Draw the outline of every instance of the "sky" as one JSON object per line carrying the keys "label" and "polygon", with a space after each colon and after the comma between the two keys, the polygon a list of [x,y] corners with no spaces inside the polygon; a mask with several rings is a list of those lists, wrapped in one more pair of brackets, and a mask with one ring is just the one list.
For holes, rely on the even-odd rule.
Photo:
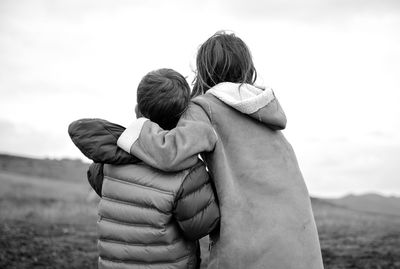
{"label": "sky", "polygon": [[388,195],[400,195],[400,33],[400,0],[330,0],[324,1],[312,0],[234,1],[222,0],[204,1],[182,0],[161,1],[147,0],[124,1],[120,0],[47,0],[0,0],[0,152],[33,157],[68,158],[84,158],[68,137],[67,128],[69,123],[80,118],[102,118],[127,126],[134,117],[134,107],[136,103],[136,88],[141,78],[151,70],[166,67],[179,71],[191,82],[194,76],[196,52],[201,43],[218,30],[231,30],[244,40],[250,48],[259,76],[257,83],[272,87],[288,117],[288,124],[284,134],[294,148],[309,191],[314,196],[335,197],[351,193],[377,192]]}

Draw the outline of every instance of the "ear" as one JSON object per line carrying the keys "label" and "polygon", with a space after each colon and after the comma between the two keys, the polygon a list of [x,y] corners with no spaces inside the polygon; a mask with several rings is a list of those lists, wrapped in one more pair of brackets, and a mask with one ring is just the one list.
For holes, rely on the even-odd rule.
{"label": "ear", "polygon": [[136,118],[138,118],[142,117],[142,115],[139,110],[138,107],[137,103],[135,107]]}

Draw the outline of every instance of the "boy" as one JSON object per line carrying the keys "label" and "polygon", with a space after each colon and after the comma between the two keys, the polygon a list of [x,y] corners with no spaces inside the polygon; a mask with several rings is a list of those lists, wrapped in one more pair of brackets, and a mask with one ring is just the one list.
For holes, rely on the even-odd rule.
{"label": "boy", "polygon": [[[168,173],[155,169],[117,148],[117,139],[125,129],[121,126],[98,119],[83,119],[72,123],[69,127],[69,133],[73,141],[83,154],[94,161],[88,172],[88,179],[92,186],[100,196],[98,229],[99,233],[98,247],[99,251],[99,268],[199,268],[200,260],[198,239],[210,233],[219,223],[219,211],[208,174],[204,165],[200,160],[191,168],[175,173]],[[165,129],[170,129],[175,127],[181,115],[186,109],[189,103],[190,89],[184,77],[172,69],[160,69],[149,73],[143,78],[138,87],[136,112],[138,117],[142,115],[151,119]]]}

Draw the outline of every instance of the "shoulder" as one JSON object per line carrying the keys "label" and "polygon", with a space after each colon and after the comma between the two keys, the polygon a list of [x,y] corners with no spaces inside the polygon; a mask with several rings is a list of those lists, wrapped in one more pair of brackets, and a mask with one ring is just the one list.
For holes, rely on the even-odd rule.
{"label": "shoulder", "polygon": [[205,94],[197,96],[191,100],[192,102],[193,103],[201,107],[209,106],[212,101],[214,97],[212,94],[205,93]]}
{"label": "shoulder", "polygon": [[212,95],[207,93],[196,97],[192,99],[187,111],[187,113],[185,113],[185,118],[189,118],[196,119],[196,117],[200,118],[204,117],[203,118],[207,117],[209,122],[213,123],[213,111],[212,107],[214,106],[215,101],[219,101]]}
{"label": "shoulder", "polygon": [[143,164],[143,163],[140,163],[136,164],[128,164],[122,165],[108,164],[104,164],[104,175],[106,176],[118,178],[123,176],[130,172],[130,173],[139,169],[146,169],[146,165]]}
{"label": "shoulder", "polygon": [[203,108],[203,109],[207,114],[211,114],[213,110],[220,106],[224,106],[223,107],[227,106],[227,105],[212,94],[210,93],[206,93],[202,95],[196,97],[191,100],[192,102],[193,103]]}

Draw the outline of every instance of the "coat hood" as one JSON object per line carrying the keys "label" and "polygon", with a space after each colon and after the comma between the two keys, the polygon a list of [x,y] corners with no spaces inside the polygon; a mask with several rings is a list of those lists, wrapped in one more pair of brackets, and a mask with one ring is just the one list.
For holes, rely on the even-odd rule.
{"label": "coat hood", "polygon": [[81,119],[71,123],[68,128],[68,132],[73,142],[86,157],[97,163],[116,164],[127,164],[140,162],[140,160],[132,155],[129,154],[117,146],[117,141],[119,137],[125,129],[124,127],[107,121],[102,119]]}
{"label": "coat hood", "polygon": [[207,92],[211,94],[229,106],[244,114],[246,114],[255,119],[265,124],[274,129],[284,129],[286,126],[286,117],[279,103],[274,94],[273,90],[270,88],[256,86],[249,84],[243,84],[237,83],[225,82],[216,85]]}

